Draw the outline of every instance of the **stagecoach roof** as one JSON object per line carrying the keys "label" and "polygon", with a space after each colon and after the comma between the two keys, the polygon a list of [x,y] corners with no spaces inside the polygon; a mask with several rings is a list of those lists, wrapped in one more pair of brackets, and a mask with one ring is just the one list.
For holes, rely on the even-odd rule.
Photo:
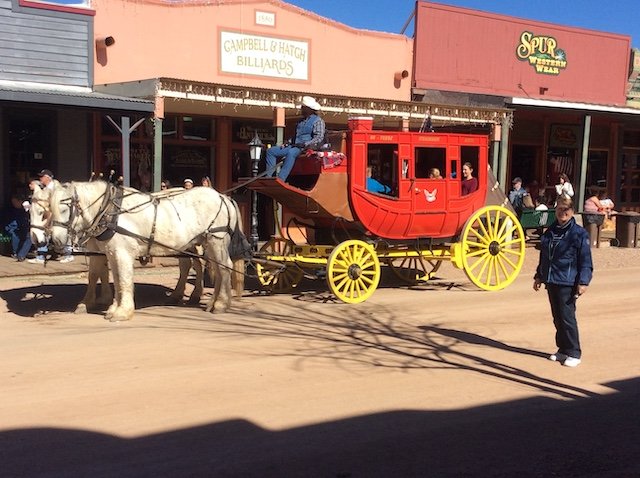
{"label": "stagecoach roof", "polygon": [[151,99],[157,97],[182,101],[200,102],[204,104],[233,108],[238,114],[249,112],[255,117],[271,117],[272,108],[298,109],[303,96],[310,95],[317,100],[325,117],[329,116],[344,117],[359,115],[373,116],[377,118],[406,119],[420,121],[430,116],[433,123],[464,124],[500,124],[512,117],[512,110],[508,108],[465,106],[366,98],[355,98],[324,94],[316,92],[300,92],[262,89],[243,86],[193,82],[188,80],[165,78],[157,78],[139,81],[96,86],[97,90],[114,94]]}

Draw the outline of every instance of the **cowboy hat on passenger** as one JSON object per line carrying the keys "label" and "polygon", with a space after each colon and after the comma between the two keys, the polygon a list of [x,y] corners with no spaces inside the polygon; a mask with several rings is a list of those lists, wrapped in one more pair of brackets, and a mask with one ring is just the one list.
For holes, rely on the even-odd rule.
{"label": "cowboy hat on passenger", "polygon": [[309,108],[315,111],[319,111],[321,108],[320,104],[313,97],[309,96],[303,96],[302,100],[301,105]]}

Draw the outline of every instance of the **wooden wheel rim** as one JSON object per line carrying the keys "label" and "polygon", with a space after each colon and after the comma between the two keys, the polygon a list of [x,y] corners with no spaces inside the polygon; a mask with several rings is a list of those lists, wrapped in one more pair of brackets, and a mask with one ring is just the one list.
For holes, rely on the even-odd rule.
{"label": "wooden wheel rim", "polygon": [[361,303],[370,297],[378,286],[380,279],[380,263],[376,253],[374,247],[362,241],[356,240],[348,240],[335,247],[328,259],[327,270],[327,280],[329,288],[335,296],[345,303]]}
{"label": "wooden wheel rim", "polygon": [[484,290],[501,290],[513,282],[521,270],[525,256],[525,239],[524,232],[516,216],[508,210],[500,206],[487,206],[475,212],[469,219],[463,228],[461,255],[463,269],[473,283]]}

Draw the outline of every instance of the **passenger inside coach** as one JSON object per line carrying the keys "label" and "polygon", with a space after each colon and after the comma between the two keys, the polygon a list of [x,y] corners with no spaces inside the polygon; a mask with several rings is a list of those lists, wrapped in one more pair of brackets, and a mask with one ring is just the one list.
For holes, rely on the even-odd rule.
{"label": "passenger inside coach", "polygon": [[373,177],[373,169],[372,165],[367,167],[367,172],[366,187],[367,191],[385,194],[391,194],[391,188],[383,184],[379,181]]}

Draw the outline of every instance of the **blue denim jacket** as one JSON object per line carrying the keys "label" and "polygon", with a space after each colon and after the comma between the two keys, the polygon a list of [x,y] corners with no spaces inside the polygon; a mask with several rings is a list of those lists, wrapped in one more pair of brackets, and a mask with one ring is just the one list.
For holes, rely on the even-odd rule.
{"label": "blue denim jacket", "polygon": [[573,217],[564,227],[560,227],[557,222],[553,223],[541,238],[539,263],[536,270],[535,278],[546,284],[562,285],[566,286],[589,285],[592,278],[593,268],[589,237],[587,231],[576,223]]}

